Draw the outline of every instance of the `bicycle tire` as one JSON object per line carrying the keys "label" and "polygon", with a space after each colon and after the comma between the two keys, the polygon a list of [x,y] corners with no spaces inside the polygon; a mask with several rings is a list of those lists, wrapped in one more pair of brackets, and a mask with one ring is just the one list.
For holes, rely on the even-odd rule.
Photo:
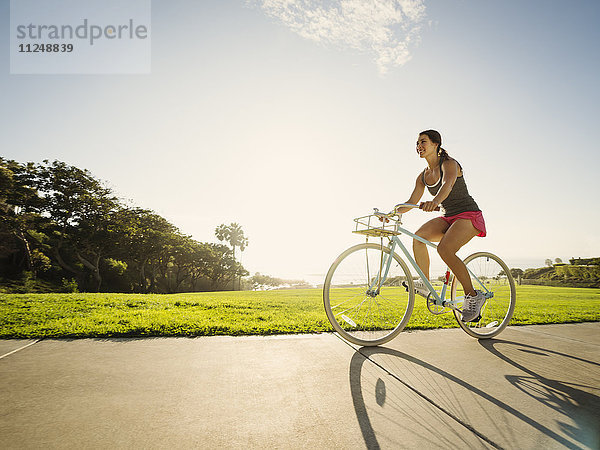
{"label": "bicycle tire", "polygon": [[[500,257],[488,252],[477,252],[465,258],[464,262],[486,287],[493,292],[494,296],[486,301],[482,308],[479,320],[475,322],[466,323],[462,321],[460,311],[454,310],[453,312],[458,325],[469,335],[478,339],[487,339],[496,336],[504,330],[511,320],[516,303],[516,288],[514,280],[508,267]],[[455,301],[458,291],[459,282],[455,275],[451,287],[451,300]],[[482,285],[475,280],[473,283],[475,290]],[[499,275],[503,272],[505,279]]]}
{"label": "bicycle tire", "polygon": [[[382,261],[382,251],[389,257],[390,251],[388,247],[371,243],[362,243],[345,250],[332,264],[325,279],[323,290],[324,307],[328,318],[335,331],[344,339],[354,344],[364,346],[377,346],[389,341],[398,335],[406,325],[411,316],[414,305],[414,287],[412,277],[407,265],[395,252],[387,280],[376,292],[369,291],[369,285],[378,271],[370,272],[377,260]],[[401,281],[407,281],[408,290],[401,286]],[[366,263],[362,267],[361,259]],[[351,282],[349,277],[356,277]]]}

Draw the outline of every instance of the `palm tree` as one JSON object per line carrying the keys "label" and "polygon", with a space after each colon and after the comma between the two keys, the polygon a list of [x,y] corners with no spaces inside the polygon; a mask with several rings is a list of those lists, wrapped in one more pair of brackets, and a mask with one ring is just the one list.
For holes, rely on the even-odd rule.
{"label": "palm tree", "polygon": [[[229,225],[221,224],[216,228],[215,233],[218,240],[228,242],[232,246],[233,252],[233,258],[235,263],[235,251],[236,247],[240,247],[240,251],[244,251],[248,244],[248,239],[244,235],[244,233],[240,225],[236,223],[232,223]],[[233,275],[234,279],[233,288],[235,291],[235,273],[236,269],[234,265],[234,273]],[[241,287],[241,278],[239,284]]]}

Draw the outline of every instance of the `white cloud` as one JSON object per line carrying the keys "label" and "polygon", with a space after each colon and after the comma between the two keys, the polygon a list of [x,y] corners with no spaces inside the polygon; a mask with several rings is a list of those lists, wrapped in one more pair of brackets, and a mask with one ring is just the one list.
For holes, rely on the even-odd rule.
{"label": "white cloud", "polygon": [[338,46],[342,48],[349,48],[372,54],[380,73],[386,73],[390,67],[401,66],[410,59],[409,45],[418,40],[422,22],[425,16],[425,6],[423,0],[258,0],[247,0],[248,4],[257,5],[269,16],[278,20],[302,37],[327,46]]}

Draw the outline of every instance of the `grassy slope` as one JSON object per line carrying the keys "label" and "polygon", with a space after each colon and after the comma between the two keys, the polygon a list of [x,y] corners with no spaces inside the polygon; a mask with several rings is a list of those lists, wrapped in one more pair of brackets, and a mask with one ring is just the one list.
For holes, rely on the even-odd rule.
{"label": "grassy slope", "polygon": [[[316,289],[257,292],[228,292],[163,295],[104,294],[0,294],[0,338],[33,337],[175,336],[272,334],[321,332],[331,330],[322,306],[321,290]],[[600,289],[561,288],[541,286],[519,286],[515,313],[511,324],[529,324],[600,321]],[[427,310],[423,299],[418,298],[407,329],[445,328],[457,326],[452,315],[433,316]]]}

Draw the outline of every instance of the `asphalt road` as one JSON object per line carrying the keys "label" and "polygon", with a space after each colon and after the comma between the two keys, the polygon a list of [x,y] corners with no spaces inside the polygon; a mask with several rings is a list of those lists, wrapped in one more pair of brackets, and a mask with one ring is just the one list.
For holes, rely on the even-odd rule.
{"label": "asphalt road", "polygon": [[0,448],[341,448],[515,448],[600,448],[600,323],[510,327],[496,339],[478,342],[460,330],[405,332],[383,347],[361,348],[349,345],[333,334],[256,337],[229,337],[0,341]]}

